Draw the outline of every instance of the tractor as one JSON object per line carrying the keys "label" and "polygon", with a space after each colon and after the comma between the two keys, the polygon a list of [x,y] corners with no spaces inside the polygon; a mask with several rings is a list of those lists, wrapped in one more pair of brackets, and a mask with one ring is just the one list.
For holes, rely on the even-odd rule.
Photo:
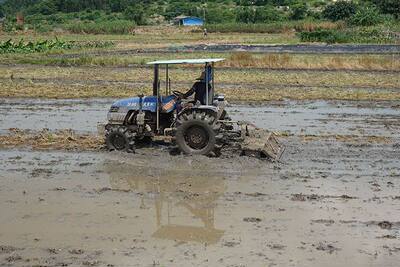
{"label": "tractor", "polygon": [[[153,88],[153,94],[149,96],[140,96],[119,100],[112,104],[107,116],[108,121],[104,129],[107,148],[111,150],[122,150],[134,153],[137,144],[156,139],[170,142],[177,145],[180,151],[186,154],[199,155],[219,155],[222,148],[227,146],[236,147],[244,154],[279,160],[283,152],[284,148],[277,140],[272,132],[266,132],[249,123],[232,121],[225,110],[226,101],[224,95],[215,93],[215,63],[225,60],[221,58],[213,58],[209,59],[195,59],[161,60],[146,63],[153,66],[154,71]],[[200,65],[204,68],[193,99],[187,98],[187,94],[176,90],[172,90],[171,81],[169,77],[170,66],[178,64],[191,65]],[[161,94],[161,83],[160,70],[163,66],[165,77],[165,94]],[[260,143],[260,139],[265,142]]]}

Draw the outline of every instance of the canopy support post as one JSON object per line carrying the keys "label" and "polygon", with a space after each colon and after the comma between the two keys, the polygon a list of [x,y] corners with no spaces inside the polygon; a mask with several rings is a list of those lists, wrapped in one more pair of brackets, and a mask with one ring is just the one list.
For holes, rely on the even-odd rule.
{"label": "canopy support post", "polygon": [[209,93],[208,88],[209,90],[208,85],[208,62],[206,62],[205,65],[205,80],[206,96],[206,105],[209,105]]}

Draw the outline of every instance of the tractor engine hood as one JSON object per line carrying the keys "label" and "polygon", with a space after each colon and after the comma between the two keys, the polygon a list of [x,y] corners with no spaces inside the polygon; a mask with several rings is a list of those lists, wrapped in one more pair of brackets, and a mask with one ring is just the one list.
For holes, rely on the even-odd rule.
{"label": "tractor engine hood", "polygon": [[[113,103],[111,107],[110,111],[119,112],[133,110],[139,110],[140,108],[140,97],[131,97],[133,98],[128,98],[119,100]],[[147,96],[142,98],[142,110],[145,111],[156,112],[157,106],[157,97],[155,96]],[[175,96],[171,95],[172,96],[167,96],[161,97],[161,105],[165,105],[175,98]],[[175,107],[176,106],[172,106],[168,111],[172,111]]]}

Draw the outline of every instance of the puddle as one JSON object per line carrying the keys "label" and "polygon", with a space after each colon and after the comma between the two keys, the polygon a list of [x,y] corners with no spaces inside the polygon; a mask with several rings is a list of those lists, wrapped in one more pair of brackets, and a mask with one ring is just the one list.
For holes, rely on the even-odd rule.
{"label": "puddle", "polygon": [[124,190],[128,189],[139,194],[140,201],[143,206],[154,210],[154,214],[152,223],[157,229],[150,235],[156,238],[187,242],[192,241],[209,244],[216,244],[221,238],[225,230],[215,228],[215,210],[218,200],[225,191],[225,186],[224,182],[225,178],[229,173],[208,170],[207,166],[203,165],[198,162],[181,169],[177,169],[166,166],[156,166],[149,168],[145,162],[141,164],[115,161],[106,161],[104,165],[104,169],[110,176],[110,183],[113,189]]}
{"label": "puddle", "polygon": [[47,128],[51,130],[64,129],[71,129],[80,132],[96,132],[97,122],[105,120],[107,112],[113,101],[109,99],[86,100],[82,99],[70,100],[65,100],[27,99],[0,99],[0,134],[6,133],[9,128],[14,128],[36,130]]}

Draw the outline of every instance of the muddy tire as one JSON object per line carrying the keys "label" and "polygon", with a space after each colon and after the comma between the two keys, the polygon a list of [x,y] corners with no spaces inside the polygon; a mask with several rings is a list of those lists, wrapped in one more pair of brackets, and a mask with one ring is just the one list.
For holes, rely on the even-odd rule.
{"label": "muddy tire", "polygon": [[133,152],[134,140],[132,135],[125,127],[121,126],[122,127],[112,127],[106,131],[106,144],[108,149],[112,151],[113,150],[132,152]]}
{"label": "muddy tire", "polygon": [[[232,121],[232,120],[228,114],[226,110],[224,110],[221,115],[220,120],[225,121]],[[222,122],[221,124],[221,128],[224,128],[222,129],[229,131],[234,129],[232,128],[234,128],[232,124],[228,123],[226,123]]]}
{"label": "muddy tire", "polygon": [[228,114],[226,110],[223,110],[222,114],[221,115],[220,120],[225,120],[230,121],[232,120]]}
{"label": "muddy tire", "polygon": [[182,118],[176,132],[176,142],[178,146],[184,154],[199,155],[207,155],[214,151],[216,143],[216,131],[217,127],[214,123],[215,119],[211,116],[203,112],[199,113],[194,112],[186,115]]}

